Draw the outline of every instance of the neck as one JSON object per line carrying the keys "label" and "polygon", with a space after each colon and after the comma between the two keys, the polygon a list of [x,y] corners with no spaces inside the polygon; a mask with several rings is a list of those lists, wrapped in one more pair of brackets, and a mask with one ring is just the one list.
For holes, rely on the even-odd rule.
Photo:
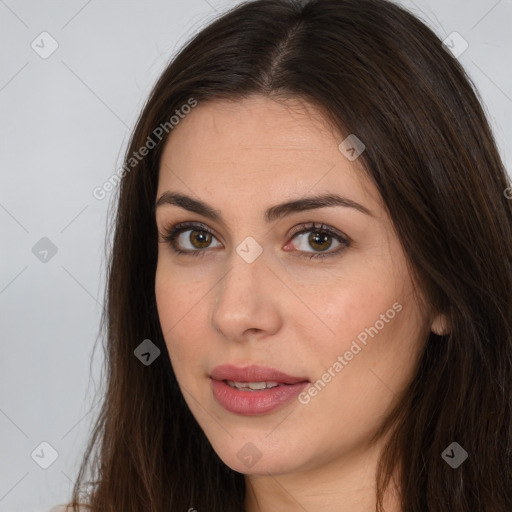
{"label": "neck", "polygon": [[[374,446],[361,453],[352,453],[328,462],[324,465],[284,474],[246,475],[246,489],[245,512],[291,512],[317,510],[324,512],[376,512],[376,472],[380,447]],[[393,480],[385,492],[383,504],[385,512],[402,512]]]}

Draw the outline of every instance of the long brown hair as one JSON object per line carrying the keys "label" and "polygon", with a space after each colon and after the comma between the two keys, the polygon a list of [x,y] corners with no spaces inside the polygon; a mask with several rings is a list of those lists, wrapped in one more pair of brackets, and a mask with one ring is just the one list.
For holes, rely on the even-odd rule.
{"label": "long brown hair", "polygon": [[[432,309],[447,314],[450,330],[444,335],[429,334],[415,376],[381,430],[394,432],[382,455],[378,474],[377,511],[391,475],[399,468],[399,487],[404,512],[511,512],[512,502],[512,203],[503,193],[510,185],[475,88],[459,63],[431,30],[404,9],[384,0],[259,0],[239,5],[207,26],[178,53],[159,78],[136,124],[126,155],[117,205],[102,325],[104,331],[106,388],[102,407],[85,453],[73,494],[73,504],[84,502],[95,512],[187,511],[236,512],[244,511],[245,477],[226,466],[214,452],[179,391],[159,323],[154,290],[157,255],[157,233],[154,213],[160,156],[167,137],[172,136],[171,116],[193,99],[199,105],[213,99],[239,99],[256,93],[275,98],[300,98],[318,107],[339,131],[340,140],[353,133],[367,145],[360,161],[382,198],[395,227],[413,273],[422,286]],[[136,347],[149,338],[162,353],[149,367],[133,356]],[[440,455],[454,441],[468,452],[469,458],[455,470]],[[155,143],[143,158],[131,160],[150,139]],[[82,496],[89,470],[91,487],[88,497]]]}

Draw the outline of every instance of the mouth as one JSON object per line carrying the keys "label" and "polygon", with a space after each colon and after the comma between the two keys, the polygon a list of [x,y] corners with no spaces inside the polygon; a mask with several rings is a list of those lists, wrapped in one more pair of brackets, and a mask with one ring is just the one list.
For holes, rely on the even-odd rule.
{"label": "mouth", "polygon": [[223,365],[215,368],[210,375],[213,395],[219,404],[228,411],[235,414],[252,416],[268,413],[288,403],[300,393],[310,382],[306,377],[294,377],[272,368],[259,366],[238,367],[233,365]]}

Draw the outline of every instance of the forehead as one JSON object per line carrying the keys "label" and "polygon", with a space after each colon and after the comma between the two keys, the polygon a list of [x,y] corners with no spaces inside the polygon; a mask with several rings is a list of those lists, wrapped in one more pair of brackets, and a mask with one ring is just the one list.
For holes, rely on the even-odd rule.
{"label": "forehead", "polygon": [[278,102],[262,96],[255,96],[236,101],[218,100],[200,103],[174,127],[167,141],[160,163],[158,195],[171,188],[209,194],[218,193],[236,192],[241,200],[263,195],[266,199],[282,199],[286,196],[295,197],[307,194],[332,191],[348,195],[353,199],[377,205],[379,201],[378,193],[356,161],[351,162],[338,149],[342,138],[316,108],[309,104],[293,99]]}

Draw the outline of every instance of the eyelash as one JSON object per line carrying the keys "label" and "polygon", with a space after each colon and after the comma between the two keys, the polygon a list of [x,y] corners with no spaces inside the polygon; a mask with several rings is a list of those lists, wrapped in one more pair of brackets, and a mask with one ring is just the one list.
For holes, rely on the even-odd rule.
{"label": "eyelash", "polygon": [[[300,226],[291,234],[291,240],[298,235],[313,231],[319,233],[326,234],[336,239],[341,245],[333,251],[325,252],[318,252],[301,256],[307,259],[330,257],[336,255],[341,252],[350,245],[349,239],[344,237],[333,229],[328,227],[323,224],[308,223]],[[162,242],[170,244],[172,250],[178,254],[184,254],[194,256],[204,255],[205,249],[187,250],[179,249],[175,240],[181,233],[191,229],[209,233],[213,236],[215,236],[213,232],[204,224],[188,222],[183,223],[179,223],[166,229],[162,238]],[[298,251],[303,253],[305,251]]]}

